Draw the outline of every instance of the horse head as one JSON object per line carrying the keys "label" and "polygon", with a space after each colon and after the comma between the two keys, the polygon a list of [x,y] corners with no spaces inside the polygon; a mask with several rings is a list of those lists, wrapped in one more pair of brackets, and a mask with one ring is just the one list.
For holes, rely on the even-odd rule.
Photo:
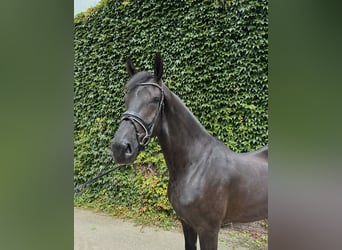
{"label": "horse head", "polygon": [[126,93],[124,98],[126,110],[122,115],[119,127],[112,142],[111,150],[114,161],[119,164],[127,164],[131,163],[135,160],[139,153],[149,142],[152,136],[154,136],[160,119],[164,102],[164,93],[162,80],[163,68],[162,58],[158,52],[155,57],[154,74],[144,71],[138,72],[129,58],[127,59],[126,66],[130,78],[125,87]]}

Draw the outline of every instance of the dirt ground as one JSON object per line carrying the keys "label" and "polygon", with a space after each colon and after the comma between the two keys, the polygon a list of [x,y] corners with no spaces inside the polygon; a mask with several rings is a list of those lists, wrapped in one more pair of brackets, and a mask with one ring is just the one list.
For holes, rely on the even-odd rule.
{"label": "dirt ground", "polygon": [[[129,220],[125,220],[112,217],[102,214],[93,212],[89,210],[74,208],[74,250],[158,250],[179,250],[184,249],[184,241],[182,231],[165,231],[159,228],[137,225]],[[257,249],[268,249],[266,248],[257,248],[249,246],[244,239],[228,232],[242,230],[247,231],[244,225],[230,225],[220,230],[219,245],[219,250],[225,250],[232,249],[236,250]],[[257,225],[252,225],[250,230],[258,235],[268,233]],[[199,250],[199,242],[198,247]]]}

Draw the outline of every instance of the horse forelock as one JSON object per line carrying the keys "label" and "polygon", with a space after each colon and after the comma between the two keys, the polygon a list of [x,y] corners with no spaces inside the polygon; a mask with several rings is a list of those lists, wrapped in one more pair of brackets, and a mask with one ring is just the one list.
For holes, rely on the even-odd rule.
{"label": "horse forelock", "polygon": [[125,87],[126,91],[128,91],[136,87],[138,84],[143,83],[149,82],[151,79],[155,79],[154,78],[153,74],[150,73],[146,71],[141,71],[143,72],[139,72],[132,76],[132,78],[126,83]]}

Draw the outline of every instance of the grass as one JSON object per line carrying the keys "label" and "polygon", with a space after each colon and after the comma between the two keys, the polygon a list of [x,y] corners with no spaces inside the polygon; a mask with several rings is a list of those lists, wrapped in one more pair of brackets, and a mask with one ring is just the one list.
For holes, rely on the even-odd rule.
{"label": "grass", "polygon": [[231,228],[227,229],[222,229],[219,237],[221,241],[224,244],[228,246],[232,249],[235,250],[233,249],[240,248],[238,249],[244,248],[252,250],[264,250],[268,249],[268,236],[267,234],[251,232],[249,229],[249,231],[242,229],[234,229]]}

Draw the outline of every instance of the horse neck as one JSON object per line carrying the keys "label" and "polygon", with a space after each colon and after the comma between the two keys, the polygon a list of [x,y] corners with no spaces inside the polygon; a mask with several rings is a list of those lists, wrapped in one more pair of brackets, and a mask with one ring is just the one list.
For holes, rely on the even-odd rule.
{"label": "horse neck", "polygon": [[168,88],[164,86],[165,92],[164,108],[161,122],[162,124],[157,135],[160,144],[170,173],[170,178],[174,177],[178,174],[184,171],[186,167],[190,165],[192,159],[197,155],[201,155],[212,138],[206,130],[176,95],[171,92]]}

